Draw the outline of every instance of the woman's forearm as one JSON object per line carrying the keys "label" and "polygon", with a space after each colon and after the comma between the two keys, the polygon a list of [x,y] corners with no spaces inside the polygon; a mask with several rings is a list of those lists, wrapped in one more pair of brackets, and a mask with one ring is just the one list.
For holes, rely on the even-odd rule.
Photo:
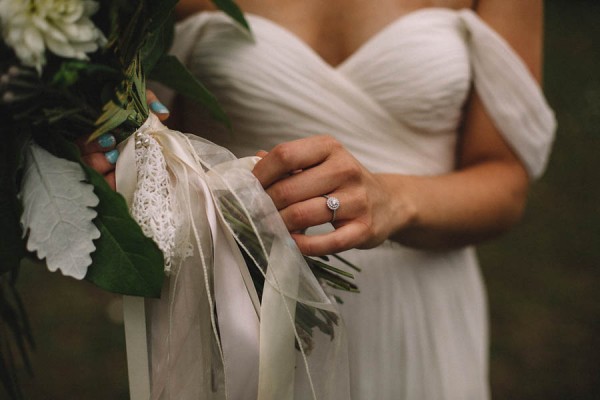
{"label": "woman's forearm", "polygon": [[399,176],[390,173],[377,176],[392,193],[392,215],[390,221],[398,223],[398,227],[394,229],[390,239],[412,247],[440,249],[464,246],[482,241],[505,231],[519,221],[523,212],[527,196],[528,178],[522,166],[518,162],[489,161],[442,176]]}

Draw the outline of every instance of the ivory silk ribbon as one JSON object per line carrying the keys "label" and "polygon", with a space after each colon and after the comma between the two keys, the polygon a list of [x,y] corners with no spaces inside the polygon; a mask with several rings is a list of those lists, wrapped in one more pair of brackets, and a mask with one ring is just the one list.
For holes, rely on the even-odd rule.
{"label": "ivory silk ribbon", "polygon": [[[213,255],[199,257],[207,285],[207,301],[212,305],[213,293],[219,322],[211,315],[214,337],[219,347],[223,363],[226,398],[232,400],[280,400],[293,398],[296,361],[295,339],[301,343],[295,328],[295,310],[297,301],[329,311],[337,312],[306,265],[272,203],[250,172],[256,160],[252,158],[239,160],[226,150],[207,141],[165,128],[153,114],[138,131],[138,136],[148,135],[159,143],[166,161],[166,167],[175,182],[187,182],[190,177],[199,178],[204,199],[205,212],[209,222],[208,227],[197,227],[193,221],[194,207],[202,207],[202,202],[189,198],[189,191],[185,191],[187,198],[176,199],[188,208],[185,217],[190,219],[190,237],[200,252],[210,242]],[[219,207],[219,198],[225,194],[233,195],[249,218],[253,229],[257,234],[268,265],[261,305],[247,267],[235,240],[235,228],[227,223]],[[138,186],[134,135],[120,145],[121,154],[116,172],[118,190],[130,205]],[[317,399],[305,353],[300,349],[313,399]],[[213,289],[208,283],[214,275]],[[264,274],[265,265],[257,265]]]}

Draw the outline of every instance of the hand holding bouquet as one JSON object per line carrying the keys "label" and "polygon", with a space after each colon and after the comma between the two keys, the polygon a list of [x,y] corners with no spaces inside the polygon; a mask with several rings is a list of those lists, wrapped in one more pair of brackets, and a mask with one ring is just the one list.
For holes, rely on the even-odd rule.
{"label": "hand holding bouquet", "polygon": [[[254,161],[236,159],[229,151],[197,138],[167,129],[149,112],[146,95],[146,78],[154,79],[205,105],[215,119],[229,123],[213,96],[175,58],[166,54],[173,35],[173,0],[148,0],[131,3],[123,0],[64,0],[0,0],[0,68],[2,133],[0,215],[0,273],[15,271],[24,256],[34,256],[45,262],[50,270],[91,282],[111,292],[162,299],[151,307],[153,369],[153,394],[169,390],[169,370],[198,375],[207,368],[221,373],[225,395],[247,390],[248,383],[257,387],[248,398],[271,399],[293,391],[296,358],[299,354],[313,398],[319,392],[308,354],[318,340],[317,331],[330,338],[335,351],[342,339],[334,297],[323,292],[322,285],[355,292],[358,288],[347,279],[353,276],[322,261],[300,256],[275,208],[250,171]],[[122,151],[116,175],[118,193],[114,192],[99,173],[83,163],[74,141],[93,141],[111,132]],[[199,344],[215,351],[204,353],[196,371],[178,363],[177,323],[198,317],[207,329],[195,331],[199,341],[187,344],[192,351]],[[248,29],[240,10],[228,0],[215,0],[216,5]],[[8,324],[15,333],[23,334],[23,319],[15,318]],[[203,390],[221,391],[213,383],[198,379]],[[6,387],[10,387],[10,372],[1,376]]]}

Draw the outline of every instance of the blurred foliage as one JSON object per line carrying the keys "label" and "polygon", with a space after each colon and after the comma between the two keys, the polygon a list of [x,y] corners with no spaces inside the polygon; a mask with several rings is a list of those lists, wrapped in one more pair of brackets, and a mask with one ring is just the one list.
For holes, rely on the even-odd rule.
{"label": "blurred foliage", "polygon": [[545,91],[560,123],[548,171],[542,180],[534,184],[524,222],[506,237],[480,248],[481,261],[490,299],[492,348],[491,378],[493,396],[498,399],[590,400],[600,398],[600,294],[600,191],[597,187],[600,170],[600,5],[598,1],[555,0],[546,2]]}
{"label": "blurred foliage", "polygon": [[[558,400],[577,400],[600,399],[600,297],[600,189],[596,189],[600,167],[600,8],[598,0],[552,0],[546,2],[546,51],[545,90],[559,120],[559,130],[548,172],[543,179],[534,185],[523,223],[504,238],[481,247],[482,268],[489,292],[491,316],[491,376],[493,396],[497,399]],[[37,350],[32,356],[35,377],[22,376],[23,387],[26,399],[128,399],[123,327],[120,321],[120,297],[102,291],[90,285],[47,272],[42,265],[25,264],[19,286],[31,319]]]}

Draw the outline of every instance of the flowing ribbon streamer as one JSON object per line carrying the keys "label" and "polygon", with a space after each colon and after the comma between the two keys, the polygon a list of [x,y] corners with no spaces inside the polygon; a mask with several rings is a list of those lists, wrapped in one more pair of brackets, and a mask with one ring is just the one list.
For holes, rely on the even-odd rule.
{"label": "flowing ribbon streamer", "polygon": [[[143,158],[151,155],[142,148],[159,145],[165,160],[163,173],[170,178],[168,210],[177,224],[177,240],[169,257],[172,273],[160,301],[151,304],[149,327],[153,399],[183,398],[201,395],[232,400],[265,400],[294,399],[298,377],[297,359],[299,354],[304,375],[299,378],[306,391],[302,397],[330,399],[331,384],[316,383],[309,358],[301,345],[296,351],[295,343],[302,343],[295,326],[296,303],[300,302],[319,309],[336,312],[335,308],[304,261],[272,202],[251,173],[255,159],[239,160],[225,149],[193,136],[169,130],[152,114],[134,136],[121,145],[121,155],[117,168],[117,187],[131,206],[141,186],[150,183],[138,169],[149,162]],[[245,244],[239,238],[239,227],[227,221],[223,213],[224,205],[232,200],[238,205],[244,221],[258,237],[259,249],[246,249],[265,278],[265,284],[260,302],[246,264],[238,247]],[[340,327],[336,327],[336,339],[322,348],[335,356],[341,350],[344,336]],[[341,362],[337,367],[343,371],[347,366]],[[195,251],[192,257],[189,252],[190,244]],[[212,331],[212,340],[205,337]],[[319,382],[328,381],[320,376]],[[204,300],[198,299],[200,291]]]}

